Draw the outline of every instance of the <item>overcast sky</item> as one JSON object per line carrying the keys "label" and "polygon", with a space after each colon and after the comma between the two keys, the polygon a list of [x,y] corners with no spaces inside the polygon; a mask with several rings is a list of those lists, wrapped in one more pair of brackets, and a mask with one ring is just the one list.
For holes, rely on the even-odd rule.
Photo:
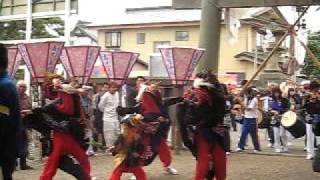
{"label": "overcast sky", "polygon": [[[305,20],[306,18],[307,28],[314,32],[315,31],[319,31],[320,29],[320,19],[319,21],[320,13],[320,9],[318,12],[317,9],[319,7],[315,7],[315,6],[309,9],[307,14],[304,17]],[[281,7],[279,8],[284,15],[291,24],[295,22],[293,21],[298,18],[297,15],[293,14],[292,13],[292,7]]]}
{"label": "overcast sky", "polygon": [[[89,0],[79,0],[79,9],[80,19],[87,20],[92,22],[103,21],[103,19],[112,18],[116,18],[120,16],[124,13],[126,8],[150,7],[155,6],[170,6],[172,0]],[[320,11],[316,11],[317,7],[312,7],[310,9],[305,17],[307,24],[308,28],[313,31],[320,31],[320,21],[319,19],[320,15]],[[292,14],[291,7],[280,7],[280,9],[291,24],[295,20],[292,18],[298,18]]]}
{"label": "overcast sky", "polygon": [[157,6],[170,6],[171,4],[171,0],[89,0],[79,0],[79,11],[80,15],[84,15],[81,18],[89,20],[93,22],[97,20],[97,17],[102,18],[117,18],[117,16],[119,16],[124,13],[126,8],[150,7]]}

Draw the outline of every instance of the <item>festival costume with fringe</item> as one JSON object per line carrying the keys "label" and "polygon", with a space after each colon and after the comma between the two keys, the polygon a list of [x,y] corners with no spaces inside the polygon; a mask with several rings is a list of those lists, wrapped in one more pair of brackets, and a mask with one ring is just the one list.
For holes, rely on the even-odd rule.
{"label": "festival costume with fringe", "polygon": [[126,115],[121,122],[122,132],[117,140],[114,144],[114,146],[111,151],[115,157],[114,164],[115,162],[115,168],[110,176],[109,180],[120,180],[122,173],[127,172],[132,173],[136,176],[137,180],[146,180],[146,175],[143,169],[143,157],[146,157],[147,150],[145,146],[141,137],[142,132],[144,127],[144,123],[142,123],[143,116],[139,115]]}
{"label": "festival costume with fringe", "polygon": [[[29,127],[39,131],[47,140],[42,142],[50,142],[45,154],[49,156],[48,160],[41,177],[39,178],[45,180],[52,179],[58,167],[63,170],[72,175],[78,179],[90,179],[90,166],[88,158],[85,153],[86,145],[83,139],[84,135],[84,123],[81,122],[82,112],[80,106],[80,98],[76,91],[66,88],[64,90],[60,89],[54,92],[57,96],[54,101],[44,107],[33,110],[33,113],[25,117]],[[80,164],[75,164],[73,160],[68,155],[74,156]],[[50,98],[55,97],[52,92]]]}
{"label": "festival costume with fringe", "polygon": [[188,147],[197,160],[195,180],[213,179],[214,177],[218,180],[224,180],[226,177],[226,156],[224,148],[225,146],[224,142],[225,130],[222,124],[225,113],[225,100],[223,94],[213,89],[198,87],[200,88],[194,88],[186,92],[184,96],[186,100],[178,106],[178,117],[181,135],[185,146]]}
{"label": "festival costume with fringe", "polygon": [[[141,135],[143,143],[148,151],[148,156],[143,157],[143,162],[144,166],[150,165],[159,153],[160,162],[161,160],[164,167],[169,167],[172,161],[170,150],[168,146],[166,141],[171,122],[168,117],[167,108],[169,106],[181,102],[183,98],[169,98],[162,100],[160,92],[154,92],[146,91],[141,94],[141,101],[139,105],[134,107],[129,108],[125,108],[119,107],[117,111],[122,116],[126,114],[139,113],[144,116],[143,122],[145,123],[145,129]],[[167,120],[164,123],[159,121],[163,118]]]}

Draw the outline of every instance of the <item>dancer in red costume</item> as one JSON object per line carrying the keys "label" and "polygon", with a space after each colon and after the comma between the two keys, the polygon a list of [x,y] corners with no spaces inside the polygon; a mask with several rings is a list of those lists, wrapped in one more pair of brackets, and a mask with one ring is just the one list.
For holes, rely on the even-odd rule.
{"label": "dancer in red costume", "polygon": [[[84,149],[82,148],[78,138],[68,131],[53,130],[53,144],[52,151],[48,158],[47,162],[41,175],[40,180],[51,180],[56,173],[57,169],[59,166],[60,158],[64,155],[72,155],[79,163],[82,168],[83,172],[82,178],[85,180],[90,180],[90,164],[87,156]],[[74,88],[70,85],[61,85],[61,81],[57,79],[53,79],[54,84],[53,88],[57,90],[57,98],[59,99],[59,103],[55,104],[53,108],[50,109],[49,115],[53,115],[53,117],[59,117],[67,121],[71,124],[85,124],[78,121],[83,121],[83,113],[80,106],[80,100],[77,89]],[[76,128],[81,128],[80,126]]]}
{"label": "dancer in red costume", "polygon": [[170,123],[168,113],[166,109],[165,104],[162,100],[162,97],[159,90],[158,89],[158,83],[151,83],[142,94],[141,103],[141,112],[145,118],[145,121],[155,121],[160,123],[160,126],[157,135],[159,136],[154,140],[158,141],[158,153],[160,161],[163,163],[164,169],[168,174],[172,174],[174,175],[178,174],[178,171],[170,166],[172,161],[172,158],[170,150],[168,146],[167,141],[168,132],[170,127]]}
{"label": "dancer in red costume", "polygon": [[213,179],[220,180],[226,180],[226,156],[224,148],[224,128],[222,124],[225,113],[225,99],[218,81],[215,76],[210,73],[199,73],[195,82],[193,88],[185,93],[185,102],[179,106],[178,117],[180,125],[182,136],[184,143],[191,151],[196,158],[197,159],[195,180]]}
{"label": "dancer in red costume", "polygon": [[175,175],[178,171],[171,167],[170,167],[172,160],[171,153],[166,141],[168,133],[170,126],[170,122],[167,111],[167,107],[182,101],[184,98],[167,98],[163,100],[160,93],[158,89],[158,83],[150,83],[149,85],[145,85],[146,87],[139,91],[137,98],[139,102],[138,106],[133,107],[129,108],[124,108],[120,107],[116,110],[120,116],[124,116],[126,114],[139,113],[144,116],[143,123],[148,126],[144,128],[149,130],[141,132],[141,136],[142,142],[149,153],[144,153],[145,156],[142,157],[144,166],[150,165],[158,154],[161,161],[163,163],[164,169],[166,173]]}

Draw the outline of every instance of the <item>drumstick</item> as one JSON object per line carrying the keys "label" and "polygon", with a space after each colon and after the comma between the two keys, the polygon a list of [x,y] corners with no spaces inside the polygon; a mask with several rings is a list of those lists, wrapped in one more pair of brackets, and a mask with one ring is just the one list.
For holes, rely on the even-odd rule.
{"label": "drumstick", "polygon": [[21,113],[28,113],[32,112],[32,110],[21,110]]}

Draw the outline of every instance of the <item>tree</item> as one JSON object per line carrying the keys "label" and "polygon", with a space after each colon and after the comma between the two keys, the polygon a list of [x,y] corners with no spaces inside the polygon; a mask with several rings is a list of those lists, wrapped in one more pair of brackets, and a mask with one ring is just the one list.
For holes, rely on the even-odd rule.
{"label": "tree", "polygon": [[[305,59],[305,64],[302,70],[302,73],[306,75],[309,78],[320,77],[320,67],[315,64],[310,58],[308,55],[307,55]],[[314,33],[309,36],[308,41],[308,47],[314,54],[317,58],[319,61],[320,57],[320,32],[316,33]]]}
{"label": "tree", "polygon": [[16,20],[14,21],[10,21],[0,22],[0,40],[20,40],[25,39],[25,33],[26,21],[24,20]]}
{"label": "tree", "polygon": [[51,18],[35,19],[33,21],[32,33],[32,37],[33,39],[46,38],[52,38],[62,36],[64,35],[64,21],[60,19],[62,18],[56,17]]}
{"label": "tree", "polygon": [[[52,38],[62,36],[64,35],[64,22],[61,18],[57,17],[54,17],[50,18],[33,19],[32,30],[32,37],[33,39],[46,38]],[[24,20],[13,20],[15,21],[10,21],[0,22],[0,40],[21,40],[25,39],[26,27],[26,21]]]}

